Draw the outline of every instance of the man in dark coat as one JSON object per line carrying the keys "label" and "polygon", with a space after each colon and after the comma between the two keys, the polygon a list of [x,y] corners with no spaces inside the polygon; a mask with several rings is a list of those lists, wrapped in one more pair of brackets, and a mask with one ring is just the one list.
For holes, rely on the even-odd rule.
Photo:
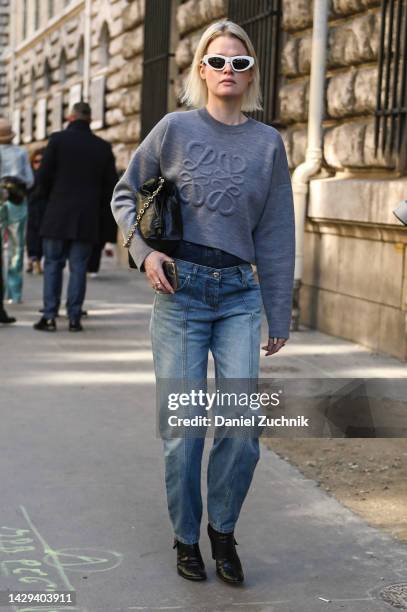
{"label": "man in dark coat", "polygon": [[111,214],[110,203],[114,187],[118,179],[111,144],[93,134],[90,128],[91,116],[90,106],[84,102],[79,102],[73,106],[67,129],[51,134],[38,175],[38,180],[48,202],[44,215],[40,232],[43,238],[44,264],[44,310],[42,319],[34,325],[35,329],[43,331],[56,331],[55,321],[61,298],[63,270],[68,258],[70,273],[67,296],[67,306],[70,331],[82,331],[81,321],[82,307],[85,295],[87,264],[94,245],[101,242],[103,231]]}

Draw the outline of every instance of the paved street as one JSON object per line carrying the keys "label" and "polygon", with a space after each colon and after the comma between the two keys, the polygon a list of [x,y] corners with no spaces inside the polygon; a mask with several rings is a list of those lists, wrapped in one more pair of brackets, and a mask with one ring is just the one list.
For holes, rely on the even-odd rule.
{"label": "paved street", "polygon": [[[236,532],[239,553],[246,571],[246,586],[236,589],[217,581],[210,556],[204,513],[201,547],[210,578],[203,584],[186,582],[176,574],[172,535],[165,502],[161,442],[155,431],[154,380],[148,330],[152,294],[142,275],[106,265],[99,278],[89,280],[86,307],[90,313],[83,334],[69,334],[65,317],[59,318],[57,334],[42,334],[31,329],[41,303],[41,278],[26,278],[25,303],[8,309],[19,318],[16,326],[0,329],[1,363],[0,496],[0,589],[42,590],[52,583],[56,589],[77,591],[76,612],[108,612],[138,610],[174,610],[276,612],[378,612],[396,609],[380,600],[378,593],[383,586],[407,581],[407,547],[371,527],[272,452],[264,448],[248,500],[243,509]],[[261,360],[263,376],[335,377],[406,376],[406,365],[392,358],[373,354],[365,348],[313,331],[296,332],[278,355]]]}

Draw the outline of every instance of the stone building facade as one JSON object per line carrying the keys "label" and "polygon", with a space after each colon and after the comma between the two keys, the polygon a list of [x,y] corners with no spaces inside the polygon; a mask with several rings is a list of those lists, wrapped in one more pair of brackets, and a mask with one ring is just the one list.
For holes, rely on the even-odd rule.
{"label": "stone building facade", "polygon": [[[407,198],[407,179],[405,171],[398,170],[394,156],[374,152],[374,126],[380,43],[381,2],[377,0],[332,0],[330,7],[325,99],[325,113],[323,121],[323,171],[311,180],[305,232],[304,271],[301,298],[302,322],[331,334],[354,340],[375,350],[407,360],[407,231],[391,212],[401,200]],[[286,38],[283,51],[282,68],[286,83],[280,88],[281,117],[286,127],[285,140],[291,168],[295,168],[305,158],[312,24],[312,3],[306,0],[284,0],[284,26]]]}
{"label": "stone building facade", "polygon": [[7,73],[6,64],[3,57],[7,54],[9,42],[9,32],[10,28],[9,21],[10,13],[9,4],[9,0],[0,0],[0,108],[6,108],[8,105],[8,96]]}
{"label": "stone building facade", "polygon": [[[325,108],[323,120],[323,162],[321,172],[311,180],[305,231],[305,258],[300,301],[302,323],[331,334],[354,340],[374,349],[407,359],[406,313],[407,309],[407,274],[406,231],[392,215],[392,209],[407,196],[407,172],[398,168],[393,157],[374,152],[374,129],[380,45],[381,0],[330,0],[328,52],[325,85]],[[31,12],[24,17],[24,0],[11,0],[14,36],[8,56],[9,112],[22,141],[30,148],[42,144],[53,129],[59,129],[70,102],[83,96],[91,102],[95,115],[94,131],[112,142],[119,169],[124,169],[140,139],[142,124],[142,96],[146,0],[57,0],[46,2],[28,2]],[[291,171],[304,161],[307,142],[307,132],[311,46],[313,27],[313,0],[282,0],[280,71],[278,82],[278,127],[284,139]],[[169,0],[171,11],[167,111],[179,108],[178,97],[200,34],[209,23],[228,14],[228,0]]]}

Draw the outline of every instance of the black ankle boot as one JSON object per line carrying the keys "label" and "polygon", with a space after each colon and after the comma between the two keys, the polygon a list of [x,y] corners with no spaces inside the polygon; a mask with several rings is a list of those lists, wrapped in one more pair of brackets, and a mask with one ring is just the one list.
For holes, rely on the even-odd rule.
{"label": "black ankle boot", "polygon": [[175,539],[173,548],[177,548],[177,568],[178,574],[187,579],[197,581],[205,580],[207,577],[203,560],[200,551],[198,543],[192,544],[191,545],[185,544]]}
{"label": "black ankle boot", "polygon": [[237,554],[235,547],[237,543],[234,537],[234,531],[226,534],[218,532],[212,528],[208,523],[208,534],[211,542],[212,552],[212,556],[216,561],[216,573],[222,580],[230,584],[241,584],[244,580],[244,576],[240,560]]}
{"label": "black ankle boot", "polygon": [[4,324],[8,324],[16,322],[16,319],[13,317],[9,317],[5,310],[4,309],[0,309],[0,323]]}
{"label": "black ankle boot", "polygon": [[42,317],[38,322],[33,325],[34,329],[41,331],[54,332],[57,330],[55,320],[54,318],[48,319],[46,317]]}

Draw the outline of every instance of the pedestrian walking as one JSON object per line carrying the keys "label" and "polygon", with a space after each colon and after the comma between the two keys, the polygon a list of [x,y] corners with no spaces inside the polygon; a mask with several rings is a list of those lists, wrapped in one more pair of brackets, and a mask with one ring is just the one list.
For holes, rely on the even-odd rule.
{"label": "pedestrian walking", "polygon": [[5,291],[8,303],[21,303],[23,286],[23,271],[27,213],[27,199],[25,193],[33,184],[34,178],[27,152],[24,148],[11,143],[15,135],[9,122],[5,118],[0,118],[0,175],[18,183],[17,188],[20,191],[18,201],[10,196],[2,205],[0,223],[1,227],[2,243],[4,244],[7,235],[8,255],[8,261],[7,268],[4,273],[5,281]]}
{"label": "pedestrian walking", "polygon": [[[16,322],[16,318],[9,316],[4,307],[4,301],[3,278],[2,260],[3,250],[1,236],[1,230],[0,233],[0,324],[8,324]],[[7,199],[8,193],[2,189],[0,191],[0,219],[2,215],[2,208],[4,203]]]}
{"label": "pedestrian walking", "polygon": [[26,242],[28,258],[26,273],[42,274],[41,260],[43,255],[42,244],[42,238],[40,234],[40,229],[47,202],[45,198],[41,192],[41,188],[38,182],[38,173],[43,158],[44,148],[40,148],[33,151],[30,157],[31,165],[34,175],[34,186],[29,190],[28,197],[28,214]]}
{"label": "pedestrian walking", "polygon": [[51,135],[38,174],[38,181],[47,203],[40,231],[43,241],[44,263],[43,316],[33,327],[40,331],[56,331],[55,319],[59,311],[63,281],[63,270],[68,259],[69,263],[69,281],[67,291],[67,307],[69,322],[69,330],[73,332],[82,331],[81,319],[83,312],[82,307],[86,291],[86,274],[88,261],[94,245],[100,242],[102,229],[106,218],[111,215],[110,203],[117,176],[111,144],[91,132],[91,108],[86,102],[79,102],[73,105],[66,129]]}
{"label": "pedestrian walking", "polygon": [[[4,307],[4,299],[3,280],[2,259],[1,255],[2,251],[2,246],[1,235],[0,238],[0,324],[10,324],[16,322],[16,317],[10,317]],[[1,203],[0,205],[0,215],[1,213]]]}
{"label": "pedestrian walking", "polygon": [[[113,212],[125,238],[131,235],[136,215],[135,193],[145,181],[159,175],[176,185],[181,204],[183,235],[171,257],[147,245],[137,227],[128,250],[155,292],[150,326],[156,381],[202,381],[205,386],[209,350],[214,358],[217,385],[227,379],[256,381],[259,370],[261,315],[261,296],[268,321],[268,339],[263,347],[266,355],[276,354],[287,342],[290,328],[295,252],[294,209],[291,182],[283,139],[277,130],[243,114],[260,108],[259,64],[252,43],[242,27],[223,19],[207,28],[199,39],[182,100],[196,109],[167,113],[155,126],[136,150],[125,173],[116,186],[112,202]],[[218,576],[226,582],[234,585],[243,583],[244,573],[235,547],[234,530],[260,454],[258,435],[215,436],[209,459],[207,481],[208,533]],[[189,580],[205,580],[206,573],[199,547],[202,512],[201,483],[201,461],[204,444],[204,435],[163,436],[168,509],[173,528],[178,573]],[[175,292],[163,271],[163,262],[175,261],[180,280]],[[159,411],[168,409],[168,398],[163,398]],[[259,281],[255,277],[252,265],[256,263]],[[196,414],[191,403],[186,409]]]}

